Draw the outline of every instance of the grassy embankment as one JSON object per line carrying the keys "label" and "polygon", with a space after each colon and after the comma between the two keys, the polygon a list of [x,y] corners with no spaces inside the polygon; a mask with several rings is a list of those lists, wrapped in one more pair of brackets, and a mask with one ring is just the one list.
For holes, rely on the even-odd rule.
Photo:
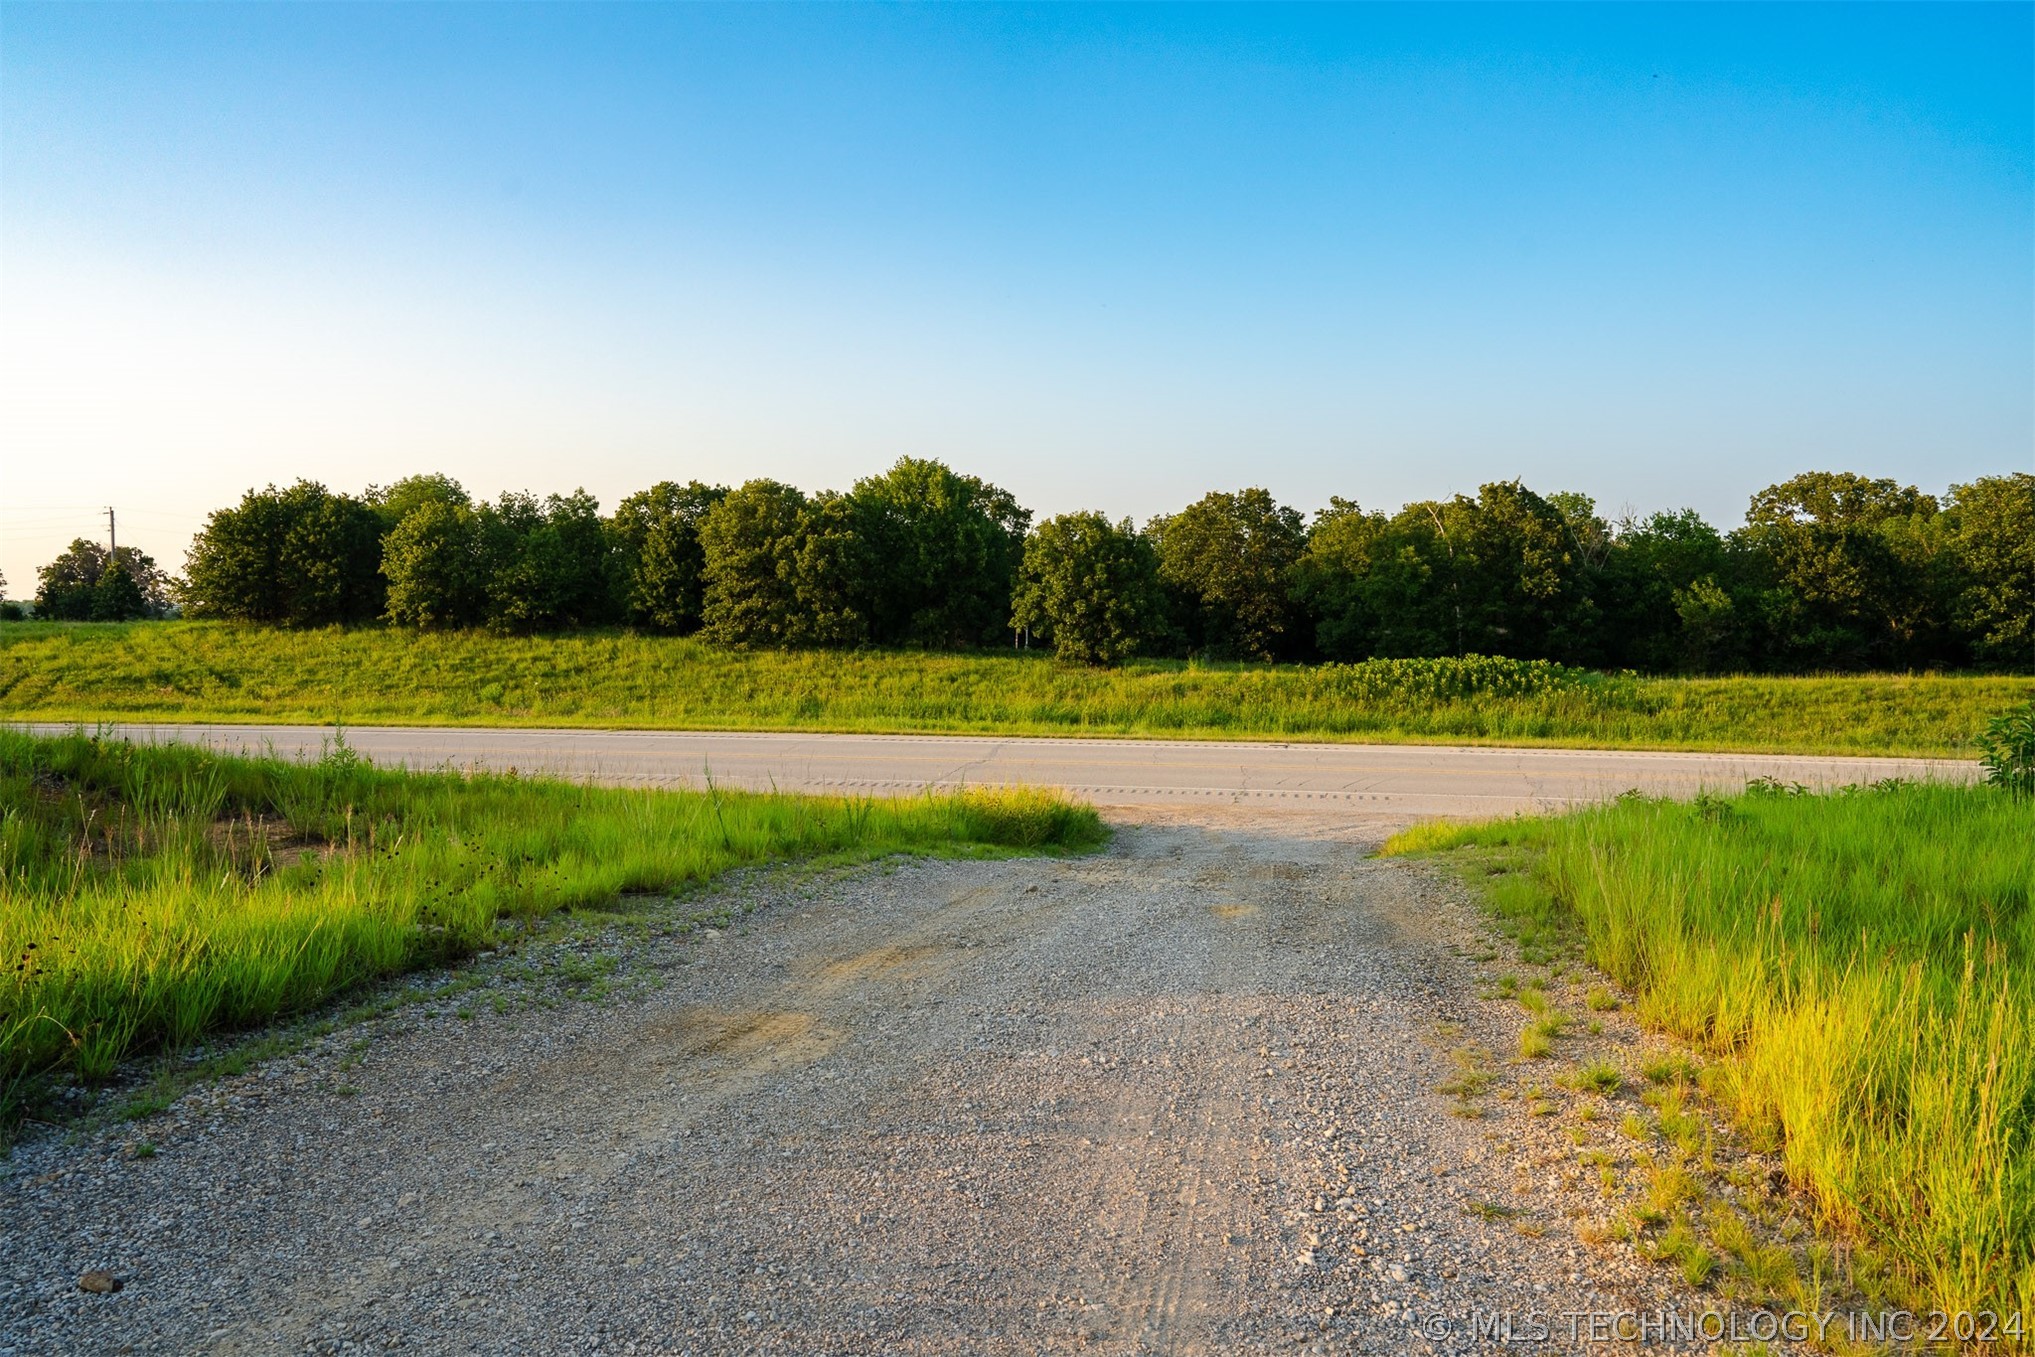
{"label": "grassy embankment", "polygon": [[149,747],[76,735],[46,740],[0,731],[0,1115],[51,1072],[101,1079],[129,1054],[153,1047],[181,1047],[216,1029],[242,1027],[312,1005],[355,984],[496,945],[499,920],[597,904],[625,892],[669,892],[738,865],[784,858],[1077,847],[1101,841],[1095,812],[1031,790],[886,800],[608,789],[506,777],[379,772],[340,747],[315,764],[229,758],[182,746]]}
{"label": "grassy embankment", "polygon": [[1989,713],[2035,696],[2035,678],[1972,676],[1642,678],[1488,659],[1377,661],[1351,666],[1245,666],[1146,662],[1107,672],[1060,665],[1042,655],[730,652],[687,640],[608,633],[526,638],[371,629],[287,632],[197,622],[113,625],[0,624],[0,719],[443,724],[927,732],[1507,743],[1608,747],[1968,756],[1968,734]]}
{"label": "grassy embankment", "polygon": [[[1635,992],[1637,1017],[1699,1045],[1711,1058],[1702,1085],[1755,1143],[1781,1151],[1791,1180],[1812,1197],[1826,1224],[1866,1246],[1855,1258],[1869,1296],[1876,1271],[1910,1304],[2035,1318],[2035,811],[2035,800],[1995,788],[1921,784],[1811,797],[1769,788],[1687,804],[1632,799],[1558,818],[1415,828],[1386,850],[1436,852],[1485,884],[1492,906],[1520,933],[1527,960],[1548,956],[1558,939],[1579,934],[1590,961]],[[1655,1254],[1698,1249],[1705,1222],[1659,1219],[1639,1242]],[[1722,1213],[1711,1220],[1715,1244],[1744,1240]],[[1812,1278],[1801,1276],[1782,1300],[1813,1301]],[[1664,1126],[1680,1108],[1661,1107]]]}

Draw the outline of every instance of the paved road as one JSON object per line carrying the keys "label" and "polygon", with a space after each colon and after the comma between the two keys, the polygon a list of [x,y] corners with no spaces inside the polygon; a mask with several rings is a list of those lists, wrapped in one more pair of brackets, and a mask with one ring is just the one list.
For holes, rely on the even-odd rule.
{"label": "paved road", "polygon": [[[868,794],[906,794],[932,787],[1026,784],[1054,786],[1101,806],[1230,805],[1380,816],[1491,815],[1560,807],[1636,789],[1655,794],[1690,795],[1705,789],[1737,790],[1750,778],[1767,777],[1819,787],[1897,778],[1973,779],[1978,767],[1959,761],[1431,746],[821,734],[361,727],[346,730],[347,741],[379,764],[516,770],[635,785],[728,787]],[[314,756],[332,732],[314,726],[130,725],[113,727],[131,738],[196,740],[218,747]]]}

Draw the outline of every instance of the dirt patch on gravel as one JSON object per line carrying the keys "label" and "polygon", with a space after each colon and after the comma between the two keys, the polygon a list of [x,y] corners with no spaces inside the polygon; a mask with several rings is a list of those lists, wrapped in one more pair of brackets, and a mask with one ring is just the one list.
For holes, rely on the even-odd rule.
{"label": "dirt patch on gravel", "polygon": [[[625,987],[598,1003],[531,1001],[515,957],[481,963],[460,1004],[415,1005],[245,1076],[196,1090],[151,1121],[73,1145],[51,1137],[18,1149],[0,1186],[0,1351],[18,1354],[413,1350],[438,1353],[1174,1353],[1479,1351],[1472,1315],[1695,1306],[1664,1271],[1577,1237],[1596,1186],[1537,1159],[1538,1109],[1493,1096],[1474,1120],[1441,1091],[1464,1045],[1508,1050],[1521,1015],[1479,993],[1485,926],[1455,890],[1423,870],[1366,856],[1387,826],[1204,811],[1124,824],[1109,852],[1085,859],[895,863],[819,880],[784,871],[729,880],[719,897],[752,915],[727,933],[612,942]],[[79,1292],[79,1274],[103,1266],[126,1283],[116,1295]],[[1539,1350],[1596,1350],[1556,1335]]]}
{"label": "dirt patch on gravel", "polygon": [[709,1009],[696,1009],[683,1012],[675,1022],[647,1027],[645,1037],[653,1042],[666,1032],[677,1038],[681,1057],[700,1059],[717,1057],[740,1061],[760,1059],[781,1066],[793,1063],[807,1063],[826,1054],[841,1039],[840,1031],[818,1025],[810,1014],[793,1012],[725,1012]]}
{"label": "dirt patch on gravel", "polygon": [[879,947],[855,956],[824,962],[817,971],[818,978],[834,982],[853,982],[881,976],[898,979],[924,979],[934,968],[934,963],[943,950],[936,946],[919,945],[906,947],[894,946]]}

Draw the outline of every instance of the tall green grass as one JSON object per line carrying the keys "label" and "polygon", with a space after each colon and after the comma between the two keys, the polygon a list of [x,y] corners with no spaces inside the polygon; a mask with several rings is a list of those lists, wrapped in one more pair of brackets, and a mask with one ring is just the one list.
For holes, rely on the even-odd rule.
{"label": "tall green grass", "polygon": [[491,945],[503,916],[538,916],[634,891],[669,891],[738,865],[794,856],[1081,846],[1101,839],[1097,815],[1044,793],[1020,791],[890,800],[609,789],[509,777],[379,772],[338,745],[316,764],[222,757],[186,746],[140,746],[81,735],[44,740],[0,731],[0,1091],[52,1070],[100,1079],[137,1049],[188,1044],[214,1029],[244,1026],[311,1005],[352,985]]}
{"label": "tall green grass", "polygon": [[0,718],[92,722],[111,719],[580,726],[1148,736],[1179,738],[1352,739],[1970,756],[1969,735],[1990,712],[2035,696],[2035,679],[1995,676],[1655,679],[1480,657],[1313,666],[1196,665],[1150,661],[1106,671],[1061,665],[1040,654],[800,653],[727,651],[689,640],[605,632],[529,638],[369,629],[291,632],[214,623],[0,624]]}
{"label": "tall green grass", "polygon": [[1533,850],[1538,890],[1512,882],[1503,905],[1533,928],[1581,927],[1592,962],[1634,989],[1641,1018],[1699,1044],[1715,1056],[1713,1089],[1752,1136],[1780,1148],[1793,1181],[1809,1189],[1828,1223],[1875,1242],[1934,1307],[2035,1316],[2035,803],[1997,788],[1918,784],[1808,797],[1770,788],[1688,804],[1633,799],[1559,818],[1418,831],[1387,851],[1512,844]]}

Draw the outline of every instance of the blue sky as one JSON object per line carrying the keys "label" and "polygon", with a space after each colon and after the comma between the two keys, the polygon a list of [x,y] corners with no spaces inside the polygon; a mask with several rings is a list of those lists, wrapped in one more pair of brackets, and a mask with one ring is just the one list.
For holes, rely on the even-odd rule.
{"label": "blue sky", "polygon": [[115,502],[129,539],[173,566],[202,514],[254,484],[309,476],[343,488],[441,469],[479,490],[591,488],[606,502],[664,477],[842,486],[910,452],[989,477],[1044,513],[1087,507],[1144,518],[1211,490],[1257,483],[1309,511],[1335,493],[1384,508],[1505,478],[1593,494],[1607,511],[1692,506],[1728,527],[1754,490],[1805,468],[1857,469],[1930,487],[2035,464],[2035,14],[2030,5],[1227,7],[44,6],[10,0],[0,15],[0,562],[17,596],[38,564]]}

